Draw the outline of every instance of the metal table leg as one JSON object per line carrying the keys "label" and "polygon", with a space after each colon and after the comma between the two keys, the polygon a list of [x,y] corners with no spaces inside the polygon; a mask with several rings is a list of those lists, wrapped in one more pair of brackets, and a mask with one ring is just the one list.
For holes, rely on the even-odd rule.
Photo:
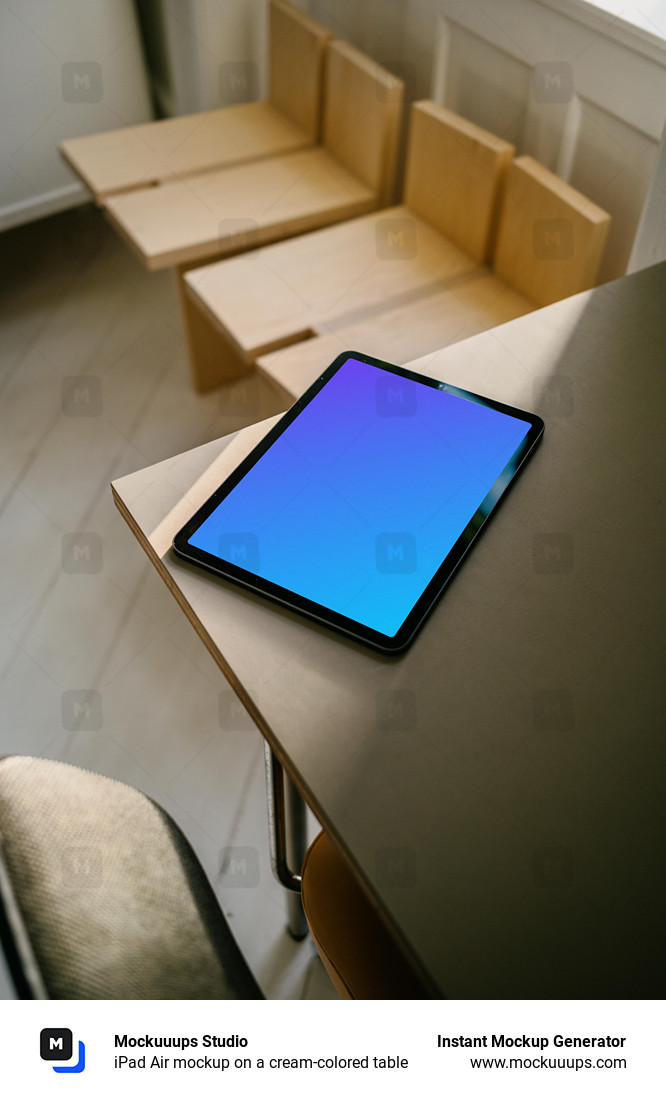
{"label": "metal table leg", "polygon": [[303,799],[266,742],[265,743],[266,782],[271,862],[274,875],[289,892],[287,896],[288,930],[291,936],[298,941],[309,933],[300,897],[301,879],[300,873],[292,871],[291,867],[301,868],[307,847],[306,828],[306,808]]}

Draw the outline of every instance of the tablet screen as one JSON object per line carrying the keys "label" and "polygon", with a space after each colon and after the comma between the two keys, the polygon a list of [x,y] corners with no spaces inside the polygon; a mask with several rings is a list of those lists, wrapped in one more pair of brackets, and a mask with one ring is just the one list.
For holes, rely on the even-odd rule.
{"label": "tablet screen", "polygon": [[475,517],[478,526],[510,479],[535,418],[451,387],[349,353],[316,391],[264,451],[186,537],[189,548],[265,583],[268,593],[283,599],[283,592],[364,629],[362,633],[394,640]]}

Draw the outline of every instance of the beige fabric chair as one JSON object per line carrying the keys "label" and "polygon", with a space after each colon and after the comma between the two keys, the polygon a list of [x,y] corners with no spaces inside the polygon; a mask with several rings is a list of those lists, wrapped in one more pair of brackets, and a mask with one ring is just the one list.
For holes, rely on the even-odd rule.
{"label": "beige fabric chair", "polygon": [[11,755],[0,760],[0,932],[19,997],[47,999],[248,999],[262,996],[234,940],[200,864],[184,835],[164,811],[140,792],[121,783],[60,762]]}

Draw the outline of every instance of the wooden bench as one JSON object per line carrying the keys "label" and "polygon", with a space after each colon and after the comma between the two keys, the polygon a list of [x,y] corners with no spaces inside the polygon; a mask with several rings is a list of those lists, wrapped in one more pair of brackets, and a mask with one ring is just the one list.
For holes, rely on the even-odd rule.
{"label": "wooden bench", "polygon": [[182,180],[108,199],[105,209],[111,221],[151,271],[172,266],[199,264],[217,256],[231,254],[360,214],[385,203],[393,185],[403,88],[401,83],[348,44],[335,41],[327,52],[322,146],[245,165],[196,174]]}
{"label": "wooden bench", "polygon": [[188,332],[195,385],[202,389],[251,370],[258,357],[344,324],[352,324],[388,307],[397,308],[442,288],[455,290],[477,274],[492,250],[502,183],[514,151],[513,146],[456,115],[427,101],[412,106],[404,205],[386,209],[233,259],[201,267],[186,274],[183,283],[189,318]]}
{"label": "wooden bench", "polygon": [[105,208],[110,221],[150,270],[175,266],[197,390],[205,390],[234,374],[219,364],[225,359],[216,330],[183,294],[183,276],[187,270],[215,257],[246,252],[257,246],[351,218],[386,204],[394,188],[404,85],[349,44],[336,41],[327,50],[322,146],[254,163],[195,175],[184,180],[109,198]]}
{"label": "wooden bench", "polygon": [[269,0],[269,97],[267,101],[247,103],[67,140],[59,146],[63,156],[88,187],[99,205],[112,195],[158,185],[208,170],[246,163],[311,146],[319,140],[325,49],[333,34],[285,0]]}
{"label": "wooden bench", "polygon": [[402,364],[510,320],[532,310],[594,286],[611,217],[527,155],[513,161],[506,182],[492,273],[484,268],[459,286],[439,291],[396,309],[384,310],[356,324],[329,325],[325,333],[291,347],[259,357],[257,363],[260,371],[286,404],[301,395],[335,357],[344,350],[356,350]]}

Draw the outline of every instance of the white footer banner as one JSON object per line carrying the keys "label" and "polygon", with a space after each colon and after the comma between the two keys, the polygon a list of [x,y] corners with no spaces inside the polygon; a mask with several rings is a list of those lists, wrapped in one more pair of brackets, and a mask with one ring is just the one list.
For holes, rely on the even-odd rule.
{"label": "white footer banner", "polygon": [[413,1092],[429,1097],[482,1098],[595,1100],[632,1100],[665,1095],[664,1002],[517,1001],[343,1002],[326,1001],[250,1002],[80,1002],[7,1002],[2,1003],[3,1092],[5,1096],[123,1097],[205,1098],[265,1090],[271,1097],[365,1097],[369,1090],[374,1096],[401,1099]]}

